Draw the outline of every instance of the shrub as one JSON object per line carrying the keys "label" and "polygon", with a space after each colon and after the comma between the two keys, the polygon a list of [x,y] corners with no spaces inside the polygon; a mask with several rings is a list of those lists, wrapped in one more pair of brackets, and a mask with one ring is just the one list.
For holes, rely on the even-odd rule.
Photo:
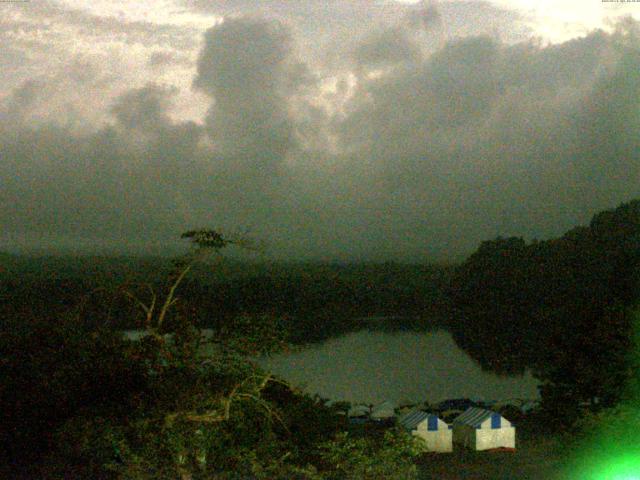
{"label": "shrub", "polygon": [[414,460],[423,450],[419,439],[411,436],[400,430],[388,430],[380,441],[370,437],[362,438],[355,438],[348,433],[341,433],[332,441],[321,444],[321,457],[325,468],[324,475],[327,480],[412,480],[417,479],[418,470]]}

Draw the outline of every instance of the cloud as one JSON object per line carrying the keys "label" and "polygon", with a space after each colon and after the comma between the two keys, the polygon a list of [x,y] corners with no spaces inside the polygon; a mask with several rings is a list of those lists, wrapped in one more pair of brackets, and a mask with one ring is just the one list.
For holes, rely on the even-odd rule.
{"label": "cloud", "polygon": [[42,96],[42,91],[44,86],[44,82],[33,79],[25,81],[19,88],[16,88],[5,102],[4,109],[6,113],[3,115],[8,121],[9,113],[12,115],[16,122],[20,122],[26,114]]}
{"label": "cloud", "polygon": [[614,37],[598,31],[587,37],[556,46],[542,47],[534,43],[509,46],[481,36],[451,43],[422,64],[369,81],[353,99],[353,113],[339,126],[343,147],[350,150],[364,167],[359,173],[371,183],[365,189],[369,204],[386,206],[383,222],[400,238],[413,238],[416,231],[451,251],[470,250],[473,239],[513,234],[539,238],[558,234],[579,222],[586,222],[594,212],[639,194],[639,188],[623,174],[624,166],[635,173],[640,162],[637,146],[638,117],[637,102],[638,77],[630,72],[638,66],[638,42],[623,47]]}
{"label": "cloud", "polygon": [[167,112],[170,97],[177,92],[173,89],[154,84],[149,84],[144,87],[127,92],[116,101],[111,110],[120,125],[128,131],[138,130],[144,132],[149,132],[156,131],[161,127],[168,125],[170,122]]}
{"label": "cloud", "polygon": [[[2,246],[31,245],[112,246],[126,248],[165,242],[185,230],[207,225],[216,228],[250,227],[270,244],[272,254],[292,258],[401,259],[449,258],[469,253],[482,240],[504,234],[546,238],[588,221],[592,214],[640,194],[636,179],[640,174],[640,45],[629,24],[610,34],[598,31],[569,42],[546,46],[535,40],[513,43],[494,35],[462,36],[439,45],[432,32],[407,24],[406,15],[417,11],[404,8],[394,21],[368,30],[339,51],[349,53],[331,67],[301,60],[303,47],[287,22],[263,18],[230,17],[205,32],[191,77],[180,85],[146,68],[144,80],[121,90],[110,63],[101,63],[100,53],[67,58],[65,65],[74,68],[24,77],[1,101],[0,154]],[[174,111],[186,100],[184,83],[195,88],[205,116],[199,121],[179,120]],[[444,25],[454,7],[447,3],[439,7]],[[151,51],[145,50],[139,64],[145,66]]]}
{"label": "cloud", "polygon": [[[202,30],[190,24],[182,25],[144,21],[98,14],[87,9],[73,8],[60,2],[39,1],[26,4],[8,4],[1,7],[3,13],[0,19],[0,76],[0,98],[7,96],[26,81],[33,80],[42,81],[50,86],[51,101],[49,106],[38,113],[38,117],[51,117],[60,110],[68,111],[71,106],[87,119],[84,123],[98,123],[104,119],[110,102],[125,89],[142,86],[149,81],[148,72],[141,67],[152,52],[162,51],[181,60],[171,71],[153,70],[154,81],[170,81],[185,89],[189,84]],[[88,78],[84,82],[83,77],[93,76],[93,87]]]}
{"label": "cloud", "polygon": [[385,67],[403,62],[409,62],[413,63],[419,61],[421,54],[419,47],[414,43],[411,40],[404,30],[397,28],[392,28],[371,36],[360,44],[356,49],[354,53],[355,60],[359,65],[373,68]]}
{"label": "cloud", "polygon": [[5,241],[8,237],[18,244],[38,245],[38,239],[49,245],[82,245],[86,248],[129,247],[137,242],[163,238],[167,231],[179,230],[190,214],[181,195],[186,191],[189,197],[190,183],[201,174],[199,143],[203,130],[191,122],[173,123],[167,115],[173,90],[151,84],[143,88],[127,92],[117,99],[112,109],[116,122],[91,132],[79,133],[66,127],[53,124],[25,125],[15,130],[2,132],[0,153],[6,160],[0,167],[0,176],[5,179],[0,200],[7,206],[0,215]]}
{"label": "cloud", "polygon": [[181,55],[174,51],[170,50],[157,50],[159,51],[154,51],[149,55],[147,64],[151,69],[158,70],[163,70],[177,65],[191,67],[192,63],[188,57]]}
{"label": "cloud", "polygon": [[99,128],[100,122],[106,118],[105,108],[116,88],[117,80],[108,69],[103,70],[104,65],[98,66],[95,58],[77,55],[69,57],[63,67],[47,69],[24,80],[0,100],[0,118],[5,121],[4,128],[10,129],[20,126],[33,126],[45,123],[52,123],[82,130]]}
{"label": "cloud", "polygon": [[418,7],[411,13],[407,14],[405,20],[407,25],[414,28],[428,30],[428,29],[441,27],[442,23],[442,15],[440,10],[434,2],[424,0],[418,3]]}
{"label": "cloud", "polygon": [[285,28],[277,22],[243,18],[227,20],[207,31],[205,35],[205,44],[199,56],[197,74],[192,85],[210,96],[214,101],[206,120],[208,131],[215,145],[223,155],[233,157],[237,163],[256,168],[271,170],[282,160],[294,142],[293,127],[289,112],[289,100],[307,79],[305,66],[291,56],[291,39]]}
{"label": "cloud", "polygon": [[531,34],[526,19],[514,11],[499,7],[485,1],[442,2],[424,1],[416,3],[386,2],[378,0],[328,0],[320,2],[313,0],[301,0],[294,2],[283,0],[225,0],[212,2],[208,0],[184,0],[183,5],[190,10],[229,17],[259,16],[281,22],[292,30],[292,35],[303,53],[306,62],[324,70],[341,69],[357,45],[369,38],[373,33],[401,27],[406,29],[404,34],[410,36],[421,35],[424,49],[431,52],[447,39],[478,35],[495,35],[508,42],[521,41]]}

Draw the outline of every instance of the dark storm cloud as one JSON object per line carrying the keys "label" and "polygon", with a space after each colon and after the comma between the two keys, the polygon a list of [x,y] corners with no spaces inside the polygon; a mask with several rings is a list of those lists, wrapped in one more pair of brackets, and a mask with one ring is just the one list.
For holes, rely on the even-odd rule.
{"label": "dark storm cloud", "polygon": [[[354,41],[369,54],[344,59],[343,67],[362,67],[352,84],[335,88],[348,101],[334,113],[319,103],[319,86],[297,58],[293,37],[281,22],[233,17],[206,32],[193,83],[211,103],[204,124],[173,120],[172,103],[181,92],[156,82],[124,92],[106,108],[112,116],[107,124],[81,133],[47,115],[48,122],[15,124],[5,121],[44,107],[50,89],[44,79],[25,83],[2,101],[0,136],[0,202],[4,244],[67,242],[71,245],[98,243],[129,246],[177,237],[181,231],[201,226],[250,228],[271,245],[271,254],[293,257],[412,259],[468,253],[482,240],[501,234],[545,238],[587,221],[593,213],[639,195],[640,155],[640,44],[627,25],[612,34],[598,32],[558,45],[543,46],[533,41],[511,44],[488,36],[457,38],[431,54],[392,56],[379,41],[391,27],[415,46],[421,41],[412,26],[388,25]],[[81,75],[66,85],[93,84],[102,76],[96,72],[83,79]]]}
{"label": "dark storm cloud", "polygon": [[[5,239],[10,237],[18,244],[42,245],[37,239],[47,245],[126,246],[141,240],[161,239],[163,234],[185,221],[184,212],[176,209],[176,198],[199,172],[194,166],[198,161],[198,144],[202,133],[201,128],[190,122],[172,123],[166,114],[172,91],[155,85],[149,85],[124,94],[113,107],[116,123],[89,134],[76,134],[66,128],[51,124],[13,127],[5,124],[0,141],[0,154],[5,161],[0,164],[0,176],[4,179],[0,202],[5,206],[0,214]],[[11,116],[12,112],[5,110],[5,114]]]}
{"label": "dark storm cloud", "polygon": [[308,78],[306,67],[291,56],[291,39],[287,30],[277,22],[252,19],[229,19],[205,33],[205,44],[199,56],[197,74],[194,80],[194,86],[209,95],[214,101],[207,117],[207,127],[214,144],[222,154],[233,157],[238,166],[243,165],[270,170],[280,162],[293,145],[293,123],[289,113],[289,99]]}
{"label": "dark storm cloud", "polygon": [[130,91],[118,98],[112,108],[112,112],[115,116],[119,124],[129,131],[138,130],[144,132],[149,132],[156,131],[161,127],[168,125],[170,122],[167,113],[168,103],[172,94],[176,93],[175,89],[168,88],[153,84],[149,84],[142,88]]}
{"label": "dark storm cloud", "polygon": [[[446,38],[480,35],[495,35],[508,42],[524,40],[531,34],[524,17],[514,11],[502,8],[485,1],[439,2],[424,0],[415,4],[380,0],[301,0],[293,2],[285,0],[184,0],[185,7],[197,11],[229,16],[253,15],[257,14],[284,22],[292,28],[294,37],[311,62],[340,67],[343,60],[362,40],[371,36],[372,31],[380,31],[400,24],[408,29],[407,33],[414,34],[416,30],[427,31],[436,37],[427,39],[437,45]],[[425,49],[432,51],[431,45],[426,45]]]}
{"label": "dark storm cloud", "polygon": [[550,236],[559,234],[578,222],[586,222],[592,213],[639,194],[640,190],[633,180],[639,167],[638,116],[630,113],[638,110],[638,76],[630,71],[638,67],[637,42],[623,46],[607,34],[595,33],[587,37],[544,49],[534,44],[506,46],[488,38],[470,38],[449,45],[412,70],[399,71],[367,83],[354,100],[354,113],[340,126],[344,145],[361,145],[358,156],[378,188],[368,190],[371,204],[391,206],[379,222],[396,231],[404,230],[409,238],[418,230],[424,238],[438,239],[443,247],[452,250],[469,249],[469,238],[487,238],[498,235]]}

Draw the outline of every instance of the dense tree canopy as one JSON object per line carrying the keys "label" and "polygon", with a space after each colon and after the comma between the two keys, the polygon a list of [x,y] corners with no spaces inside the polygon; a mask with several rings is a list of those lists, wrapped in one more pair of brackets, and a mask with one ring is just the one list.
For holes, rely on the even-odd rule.
{"label": "dense tree canopy", "polygon": [[557,239],[526,244],[522,238],[501,238],[483,243],[477,251],[459,267],[450,284],[449,295],[454,313],[449,326],[459,344],[486,368],[497,372],[517,373],[530,368],[542,382],[541,392],[548,405],[565,416],[582,402],[601,405],[612,405],[616,401],[629,375],[627,357],[631,343],[631,309],[638,300],[638,275],[640,264],[640,201],[634,201],[594,216],[589,226],[576,228]]}

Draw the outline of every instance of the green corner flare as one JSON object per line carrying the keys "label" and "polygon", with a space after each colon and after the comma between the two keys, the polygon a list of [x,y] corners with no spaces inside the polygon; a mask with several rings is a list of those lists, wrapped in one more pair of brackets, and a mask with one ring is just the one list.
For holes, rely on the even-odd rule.
{"label": "green corner flare", "polygon": [[634,346],[630,352],[629,361],[630,377],[623,401],[616,407],[598,414],[594,418],[595,428],[587,434],[576,454],[572,459],[562,479],[571,480],[640,480],[640,313],[636,312],[634,322]]}

